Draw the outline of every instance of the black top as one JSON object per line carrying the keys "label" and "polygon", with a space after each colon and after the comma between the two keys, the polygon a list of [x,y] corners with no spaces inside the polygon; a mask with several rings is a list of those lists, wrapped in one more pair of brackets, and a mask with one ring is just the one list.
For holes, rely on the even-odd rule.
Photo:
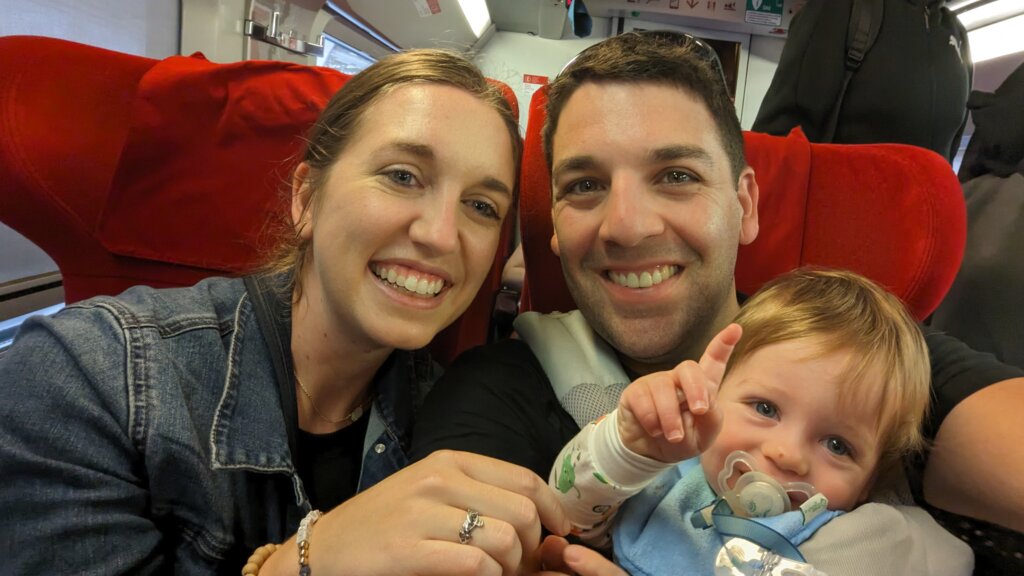
{"label": "black top", "polygon": [[315,434],[299,430],[297,466],[298,472],[313,508],[326,511],[330,510],[356,494],[360,475],[363,445],[371,410],[366,410],[356,422],[333,433]]}
{"label": "black top", "polygon": [[[545,479],[561,449],[579,430],[571,416],[561,407],[541,366],[526,343],[516,340],[509,340],[471,350],[459,357],[435,386],[417,417],[411,460],[416,461],[439,449],[456,449],[487,455],[527,467]],[[932,359],[934,400],[927,432],[931,436],[942,420],[956,404],[972,393],[992,383],[1024,375],[1022,371],[1000,363],[990,354],[976,352],[951,337],[926,329],[926,338]]]}

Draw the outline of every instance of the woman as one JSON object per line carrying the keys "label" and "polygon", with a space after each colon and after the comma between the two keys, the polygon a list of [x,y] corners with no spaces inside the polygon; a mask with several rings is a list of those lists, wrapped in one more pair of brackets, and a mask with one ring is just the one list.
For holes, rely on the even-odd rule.
{"label": "woman", "polygon": [[[308,149],[294,174],[289,236],[266,271],[243,279],[210,278],[191,288],[174,290],[132,289],[116,298],[102,297],[71,305],[54,317],[29,320],[0,366],[8,398],[0,406],[0,461],[5,479],[0,492],[4,565],[14,573],[210,573],[309,574],[510,573],[537,549],[541,522],[559,534],[568,530],[560,511],[539,478],[515,466],[465,454],[442,453],[386,478],[405,465],[413,412],[437,372],[420,349],[468,307],[491,265],[503,220],[512,205],[520,143],[516,121],[502,96],[462,57],[439,51],[411,51],[383,60],[350,80],[333,98],[310,133]],[[301,520],[304,538],[293,538]]]}

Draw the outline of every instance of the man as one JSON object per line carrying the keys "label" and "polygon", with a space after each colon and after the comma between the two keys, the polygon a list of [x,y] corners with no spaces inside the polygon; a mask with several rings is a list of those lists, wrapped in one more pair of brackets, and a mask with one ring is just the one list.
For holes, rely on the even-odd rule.
{"label": "man", "polygon": [[[630,33],[609,39],[580,54],[551,84],[543,145],[552,173],[554,239],[552,243],[579,311],[566,315],[526,315],[515,324],[522,339],[502,342],[465,353],[435,387],[418,419],[413,459],[442,448],[476,452],[514,462],[545,476],[562,446],[590,419],[613,408],[623,386],[639,376],[699,357],[711,338],[729,322],[739,308],[733,276],[737,247],[755,240],[760,224],[757,213],[758,189],[754,173],[744,160],[742,133],[713,56],[692,40],[666,33]],[[928,335],[933,367],[933,389],[936,399],[935,445],[923,473],[923,498],[937,506],[1024,531],[1024,493],[1014,486],[1024,467],[1019,451],[1024,435],[1016,420],[1024,407],[1024,374],[940,334]]]}

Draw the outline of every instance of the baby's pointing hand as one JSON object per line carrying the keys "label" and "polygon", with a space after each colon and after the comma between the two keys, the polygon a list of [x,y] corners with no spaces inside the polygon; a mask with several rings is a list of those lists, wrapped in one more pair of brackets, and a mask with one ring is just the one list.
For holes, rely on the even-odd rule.
{"label": "baby's pointing hand", "polygon": [[730,356],[742,334],[741,326],[731,323],[713,338],[699,362],[686,360],[670,371],[649,374],[636,380],[627,387],[620,398],[618,423],[620,436],[627,447],[636,453],[665,462],[678,462],[698,455],[709,446],[717,434],[721,424],[721,418],[715,400]]}

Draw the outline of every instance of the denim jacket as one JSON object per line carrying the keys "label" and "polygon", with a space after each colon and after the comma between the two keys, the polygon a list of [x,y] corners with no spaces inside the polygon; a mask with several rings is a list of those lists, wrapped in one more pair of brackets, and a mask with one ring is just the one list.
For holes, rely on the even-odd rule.
{"label": "denim jacket", "polygon": [[[100,297],[70,305],[52,318],[36,317],[24,323],[13,347],[0,360],[0,509],[0,572],[20,574],[237,573],[255,547],[289,538],[311,506],[294,467],[283,405],[295,407],[293,383],[279,387],[281,361],[291,371],[289,306],[268,296],[258,280],[212,278],[185,289],[133,288],[116,298]],[[413,413],[437,373],[421,353],[396,351],[377,375],[375,399],[366,436],[360,491],[406,465]],[[258,315],[274,320],[261,330]]]}

